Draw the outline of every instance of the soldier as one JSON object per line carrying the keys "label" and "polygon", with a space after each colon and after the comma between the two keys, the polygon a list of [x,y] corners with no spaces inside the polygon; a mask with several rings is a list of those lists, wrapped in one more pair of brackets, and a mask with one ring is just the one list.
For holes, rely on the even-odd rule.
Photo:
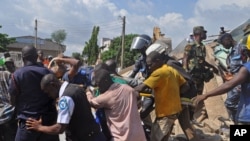
{"label": "soldier", "polygon": [[[210,69],[212,68],[217,75],[218,71],[215,67],[210,64],[205,60],[206,56],[206,46],[201,42],[207,38],[206,32],[207,33],[203,26],[197,26],[193,28],[193,32],[194,42],[192,43],[188,43],[185,48],[184,52],[183,61],[183,66],[185,70],[189,73],[190,73],[191,77],[194,82],[195,86],[197,90],[197,94],[200,95],[202,94],[204,86],[204,82],[207,82],[214,77],[213,73]],[[202,104],[198,106],[200,107],[196,107],[196,111],[194,114],[195,122],[200,122],[207,117],[206,112],[204,108],[204,104]]]}
{"label": "soldier", "polygon": [[201,42],[207,38],[206,31],[203,26],[197,26],[193,28],[194,43],[192,44],[187,44],[184,51],[183,62],[183,66],[186,71],[190,73],[194,81],[197,88],[197,94],[202,94],[204,85],[204,82],[208,82],[212,77],[213,79],[213,72],[209,71],[211,67],[215,73],[218,73],[218,71],[215,67],[210,64],[205,60],[206,54],[206,50],[205,45]]}

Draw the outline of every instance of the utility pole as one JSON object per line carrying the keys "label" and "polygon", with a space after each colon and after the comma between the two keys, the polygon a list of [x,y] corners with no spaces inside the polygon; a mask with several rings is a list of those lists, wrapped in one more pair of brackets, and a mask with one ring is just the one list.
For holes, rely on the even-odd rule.
{"label": "utility pole", "polygon": [[121,53],[121,69],[123,69],[124,57],[124,47],[125,33],[125,22],[126,18],[124,15],[122,18],[122,44],[121,48],[122,46]]}
{"label": "utility pole", "polygon": [[34,45],[36,49],[37,47],[37,19],[35,19],[35,45]]}

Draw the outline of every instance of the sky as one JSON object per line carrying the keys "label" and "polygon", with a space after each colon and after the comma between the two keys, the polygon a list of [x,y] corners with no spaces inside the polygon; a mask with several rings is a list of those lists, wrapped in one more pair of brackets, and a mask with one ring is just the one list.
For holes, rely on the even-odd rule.
{"label": "sky", "polygon": [[112,39],[122,35],[122,17],[126,16],[125,34],[145,34],[152,36],[154,27],[157,25],[166,36],[172,39],[173,48],[191,33],[194,26],[203,25],[208,32],[208,36],[219,34],[220,27],[224,26],[226,30],[230,30],[236,27],[250,18],[250,0],[0,0],[0,25],[2,25],[0,32],[8,34],[10,37],[27,36],[35,36],[35,20],[37,20],[38,37],[43,38],[51,38],[51,33],[57,30],[64,29],[67,34],[66,40],[63,42],[67,47],[64,54],[70,56],[75,52],[81,53],[86,42],[90,39],[93,27],[98,25],[100,28],[98,39],[99,46],[102,38],[108,38]]}

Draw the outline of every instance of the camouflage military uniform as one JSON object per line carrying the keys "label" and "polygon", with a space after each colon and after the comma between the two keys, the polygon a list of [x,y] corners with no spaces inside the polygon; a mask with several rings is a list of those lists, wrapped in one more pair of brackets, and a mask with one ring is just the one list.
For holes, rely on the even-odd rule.
{"label": "camouflage military uniform", "polygon": [[187,55],[188,59],[188,69],[187,71],[191,74],[192,78],[195,83],[197,88],[197,92],[198,94],[202,94],[203,89],[204,85],[204,75],[205,69],[206,71],[205,65],[206,49],[204,44],[200,44],[195,43],[191,44],[186,45],[184,52]]}

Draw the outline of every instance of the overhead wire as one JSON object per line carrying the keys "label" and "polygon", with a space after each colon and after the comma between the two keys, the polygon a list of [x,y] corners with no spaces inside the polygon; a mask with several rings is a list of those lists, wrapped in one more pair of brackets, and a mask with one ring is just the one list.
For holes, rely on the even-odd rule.
{"label": "overhead wire", "polygon": [[[63,29],[65,30],[67,34],[67,39],[66,37],[65,43],[73,45],[76,44],[82,44],[82,46],[83,48],[86,41],[85,41],[82,39],[90,37],[94,26],[98,26],[99,28],[99,35],[104,35],[104,36],[109,32],[117,33],[117,36],[121,36],[119,35],[122,28],[122,22],[121,20],[117,20],[109,22],[86,23],[82,24],[71,24],[59,23],[55,23],[38,19],[37,22],[37,36],[46,36],[46,34],[52,33],[56,31],[56,30]],[[4,23],[4,25],[5,27],[16,26],[16,23]],[[34,36],[35,36],[36,32],[33,26],[31,34]],[[8,28],[8,31],[12,30]],[[20,25],[21,26],[24,24]],[[3,25],[2,28],[3,30]]]}
{"label": "overhead wire", "polygon": [[39,30],[39,25],[48,29],[46,30],[51,30],[51,33],[59,29],[63,29],[65,30],[67,34],[67,39],[66,37],[65,43],[69,45],[69,47],[77,43],[78,45],[81,44],[82,44],[81,48],[84,48],[84,45],[86,41],[86,40],[83,39],[86,38],[90,37],[94,26],[98,26],[100,29],[99,36],[102,35],[106,35],[108,31],[109,32],[117,32],[119,35],[122,27],[122,25],[121,21],[104,22],[100,23],[91,23],[78,25],[68,24],[60,24],[52,23],[45,21],[38,20],[38,28]]}

